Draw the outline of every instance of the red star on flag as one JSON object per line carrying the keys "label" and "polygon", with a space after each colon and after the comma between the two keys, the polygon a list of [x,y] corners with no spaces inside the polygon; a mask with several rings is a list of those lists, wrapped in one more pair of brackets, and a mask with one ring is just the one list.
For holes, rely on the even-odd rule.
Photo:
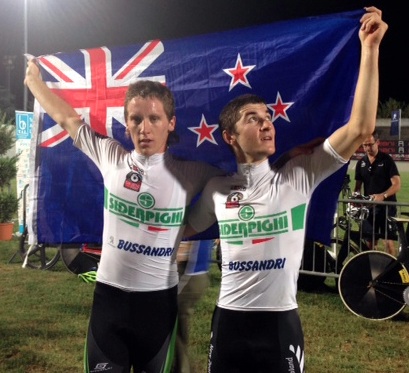
{"label": "red star on flag", "polygon": [[230,91],[239,83],[250,88],[251,88],[251,86],[248,81],[247,76],[247,74],[257,65],[243,66],[243,65],[240,54],[238,54],[235,67],[233,68],[227,69],[223,69],[224,72],[232,77],[230,84],[229,91]]}
{"label": "red star on flag", "polygon": [[295,103],[293,102],[283,102],[281,96],[279,92],[277,92],[277,95],[275,103],[269,104],[268,103],[267,107],[274,112],[272,120],[273,121],[279,117],[280,117],[289,122],[290,122],[290,120],[287,114],[287,110]]}
{"label": "red star on flag", "polygon": [[218,124],[212,125],[207,124],[206,120],[204,115],[202,114],[201,122],[200,123],[199,127],[188,127],[189,130],[197,134],[198,135],[196,147],[198,147],[206,140],[212,143],[217,145],[217,143],[213,135],[213,132],[218,128]]}

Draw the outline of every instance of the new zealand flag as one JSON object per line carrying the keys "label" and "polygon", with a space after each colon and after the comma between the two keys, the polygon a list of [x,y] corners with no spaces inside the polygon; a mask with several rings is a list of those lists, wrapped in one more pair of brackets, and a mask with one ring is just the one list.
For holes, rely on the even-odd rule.
{"label": "new zealand flag", "polygon": [[[360,49],[358,34],[362,10],[316,17],[312,17],[174,40],[154,40],[141,44],[80,50],[70,53],[58,53],[39,57],[43,79],[52,90],[71,104],[96,131],[118,139],[130,150],[133,146],[125,137],[123,106],[125,92],[130,83],[140,79],[151,79],[167,85],[174,94],[176,102],[177,128],[178,142],[170,146],[170,151],[179,157],[205,161],[228,171],[235,171],[235,161],[232,153],[224,143],[218,128],[218,116],[223,106],[234,97],[246,93],[256,93],[267,100],[277,132],[277,151],[272,161],[296,145],[307,142],[317,137],[326,137],[348,120],[358,73]],[[36,102],[33,128],[30,191],[29,228],[34,239],[42,243],[77,243],[101,241],[103,208],[103,185],[100,173],[89,159],[73,146],[68,134],[55,124]],[[328,179],[316,190],[309,210],[307,237],[328,243],[339,191],[346,169],[345,167]]]}

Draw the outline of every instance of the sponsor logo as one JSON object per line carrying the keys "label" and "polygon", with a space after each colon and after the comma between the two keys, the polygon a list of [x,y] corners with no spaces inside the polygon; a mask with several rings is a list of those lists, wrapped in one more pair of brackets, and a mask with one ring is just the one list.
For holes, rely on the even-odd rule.
{"label": "sponsor logo", "polygon": [[240,202],[243,198],[244,197],[242,193],[240,192],[233,192],[235,193],[231,193],[227,198],[226,204],[226,208],[236,208],[240,207]]}
{"label": "sponsor logo", "polygon": [[105,190],[105,196],[104,207],[109,210],[109,212],[119,216],[122,221],[128,224],[136,227],[140,224],[145,224],[154,227],[160,227],[164,228],[179,227],[184,224],[185,214],[185,210],[183,207],[177,208],[155,208],[155,198],[149,193],[141,193],[138,197],[136,202],[127,201],[112,194]]}
{"label": "sponsor logo", "polygon": [[[208,355],[208,365],[207,369],[208,373],[211,372],[212,362],[212,355],[214,347],[213,344],[210,344]],[[211,336],[212,338],[212,335]]]}
{"label": "sponsor logo", "polygon": [[126,175],[126,180],[125,178],[124,186],[125,188],[139,192],[140,189],[142,184],[143,176],[143,170],[139,169],[139,168],[134,166],[130,172]]}
{"label": "sponsor logo", "polygon": [[109,365],[109,363],[98,363],[94,368],[90,370],[90,373],[94,373],[103,372],[109,371],[113,369],[112,366]]}
{"label": "sponsor logo", "polygon": [[286,360],[288,364],[288,372],[291,373],[304,372],[304,352],[301,348],[300,346],[296,346],[290,345],[289,348],[289,352],[290,352],[292,356],[286,357]]}
{"label": "sponsor logo", "polygon": [[153,246],[136,243],[120,239],[118,243],[117,248],[121,250],[128,251],[132,253],[140,254],[148,256],[154,256],[159,257],[172,256],[173,252],[174,252],[174,248],[168,247],[169,248],[163,247],[153,247]]}
{"label": "sponsor logo", "polygon": [[242,272],[249,271],[259,271],[281,269],[285,267],[286,258],[279,258],[275,259],[271,259],[258,261],[257,260],[251,261],[243,261],[229,262],[229,270]]}
{"label": "sponsor logo", "polygon": [[230,243],[242,244],[242,239],[250,239],[255,243],[261,242],[270,239],[279,234],[287,233],[291,230],[297,230],[304,229],[305,225],[305,213],[306,205],[302,204],[291,209],[292,210],[269,215],[257,216],[254,208],[249,205],[242,206],[238,211],[236,219],[229,219],[219,221],[220,238],[227,240]]}
{"label": "sponsor logo", "polygon": [[220,238],[247,238],[264,236],[269,235],[276,235],[276,234],[288,232],[289,227],[287,214],[285,213],[271,215],[258,218],[254,217],[254,210],[249,206],[244,206],[239,212],[239,219],[232,221],[226,221],[219,223],[220,234]]}

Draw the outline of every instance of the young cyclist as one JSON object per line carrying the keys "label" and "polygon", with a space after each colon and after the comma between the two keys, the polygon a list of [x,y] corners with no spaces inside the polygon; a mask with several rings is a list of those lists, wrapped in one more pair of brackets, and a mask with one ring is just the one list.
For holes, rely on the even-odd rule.
{"label": "young cyclist", "polygon": [[167,150],[168,137],[175,129],[176,123],[174,99],[169,89],[160,83],[149,81],[140,81],[130,84],[125,98],[124,111],[126,123],[126,132],[133,142],[134,148],[130,153],[114,139],[101,136],[82,120],[70,105],[52,92],[42,80],[38,65],[32,59],[27,66],[25,83],[44,110],[69,133],[76,147],[83,151],[98,167],[103,177],[105,192],[102,252],[97,278],[85,352],[85,372],[96,372],[107,371],[111,373],[136,372],[162,373],[170,371],[176,334],[178,274],[176,260],[176,254],[183,231],[186,210],[194,196],[200,192],[208,178],[221,172],[205,163],[175,160]]}
{"label": "young cyclist", "polygon": [[297,280],[304,248],[305,221],[308,205],[314,190],[320,182],[345,165],[365,138],[371,135],[375,127],[379,85],[378,68],[379,46],[388,26],[381,18],[381,11],[374,7],[368,7],[361,19],[359,34],[361,45],[361,57],[359,73],[350,119],[345,125],[337,130],[310,154],[291,158],[279,170],[270,166],[268,159],[276,151],[275,130],[266,102],[256,95],[245,95],[232,100],[221,112],[219,122],[223,138],[231,147],[236,157],[238,172],[232,176],[216,177],[209,181],[200,199],[189,215],[185,237],[204,230],[218,220],[222,255],[222,275],[220,293],[213,317],[208,364],[208,373],[304,372],[305,361],[303,332],[297,308]]}

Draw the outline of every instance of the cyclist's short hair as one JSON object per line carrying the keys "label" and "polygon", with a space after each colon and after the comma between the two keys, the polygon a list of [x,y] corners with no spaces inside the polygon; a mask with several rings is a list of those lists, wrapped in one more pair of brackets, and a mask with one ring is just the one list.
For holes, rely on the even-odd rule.
{"label": "cyclist's short hair", "polygon": [[168,120],[171,120],[175,115],[175,104],[174,97],[171,91],[166,86],[161,83],[153,81],[147,80],[141,80],[136,82],[129,85],[126,93],[124,105],[124,115],[126,120],[128,116],[128,105],[131,100],[135,97],[140,97],[144,99],[151,98],[156,98],[162,102]]}
{"label": "cyclist's short hair", "polygon": [[254,94],[246,94],[239,96],[229,102],[222,110],[219,117],[219,124],[221,132],[225,131],[230,134],[236,133],[235,125],[239,120],[241,115],[240,111],[245,105],[250,104],[256,104],[261,103],[266,105],[265,100],[259,96]]}

